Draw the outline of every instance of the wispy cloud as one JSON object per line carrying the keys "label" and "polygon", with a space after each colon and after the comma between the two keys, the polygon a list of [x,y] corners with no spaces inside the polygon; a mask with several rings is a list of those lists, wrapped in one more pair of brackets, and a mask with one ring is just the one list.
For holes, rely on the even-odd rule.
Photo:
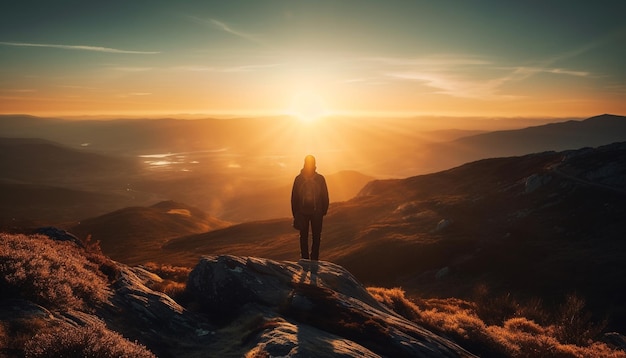
{"label": "wispy cloud", "polygon": [[33,93],[38,91],[34,89],[28,89],[24,88],[26,89],[0,89],[0,91],[4,92],[19,93]]}
{"label": "wispy cloud", "polygon": [[222,67],[216,66],[198,66],[194,65],[186,66],[180,66],[173,68],[177,70],[196,72],[207,72],[230,73],[251,72],[270,68],[274,68],[283,65],[279,63],[273,64],[258,64],[235,66]]}
{"label": "wispy cloud", "polygon": [[457,76],[445,73],[413,72],[399,72],[397,73],[388,73],[388,76],[398,79],[416,81],[420,82],[424,85],[433,89],[433,93],[448,95],[454,97],[495,100],[498,99],[509,99],[514,98],[514,96],[498,94],[498,90],[505,81],[501,78],[496,78],[488,80],[469,79],[461,76]]}
{"label": "wispy cloud", "polygon": [[70,50],[88,51],[121,54],[134,54],[149,55],[158,54],[161,52],[155,51],[143,51],[127,50],[97,46],[79,45],[51,44],[28,43],[20,42],[0,42],[0,45],[8,46],[23,47],[31,47],[50,48]]}
{"label": "wispy cloud", "polygon": [[124,72],[143,72],[150,71],[154,69],[153,67],[113,67],[114,70]]}
{"label": "wispy cloud", "polygon": [[404,67],[409,66],[420,66],[439,67],[462,66],[480,66],[493,64],[493,62],[486,59],[473,56],[450,54],[446,54],[442,55],[434,55],[417,58],[378,57],[373,57],[363,58],[360,60],[367,62],[374,62],[378,64],[385,64],[391,66],[400,66]]}
{"label": "wispy cloud", "polygon": [[502,93],[502,87],[506,84],[522,81],[532,76],[540,74],[549,74],[580,77],[591,77],[592,73],[549,66],[551,63],[543,63],[538,66],[503,66],[492,60],[478,57],[459,55],[439,55],[420,58],[402,58],[374,57],[362,60],[374,63],[373,68],[380,68],[383,78],[390,80],[413,81],[431,89],[432,93],[442,94],[457,97],[495,100],[516,98],[516,96]]}
{"label": "wispy cloud", "polygon": [[124,98],[141,97],[150,96],[154,94],[151,92],[131,92],[129,93],[121,93],[116,95],[116,97],[120,98]]}
{"label": "wispy cloud", "polygon": [[96,90],[99,88],[93,87],[84,86],[78,85],[57,85],[57,87],[62,88],[72,89],[85,90]]}
{"label": "wispy cloud", "polygon": [[212,27],[224,32],[246,40],[258,44],[262,44],[261,40],[259,39],[257,35],[251,34],[238,30],[234,28],[230,25],[222,21],[217,20],[212,18],[204,19],[194,16],[187,16],[191,19],[196,22],[209,25]]}

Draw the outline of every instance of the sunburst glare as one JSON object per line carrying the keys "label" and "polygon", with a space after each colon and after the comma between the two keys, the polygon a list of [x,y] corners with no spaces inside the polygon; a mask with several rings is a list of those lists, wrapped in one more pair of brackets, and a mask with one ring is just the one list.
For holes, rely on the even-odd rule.
{"label": "sunburst glare", "polygon": [[315,121],[320,118],[327,116],[329,113],[326,103],[322,97],[314,92],[304,91],[295,94],[292,99],[288,110],[288,114],[303,122],[308,123]]}

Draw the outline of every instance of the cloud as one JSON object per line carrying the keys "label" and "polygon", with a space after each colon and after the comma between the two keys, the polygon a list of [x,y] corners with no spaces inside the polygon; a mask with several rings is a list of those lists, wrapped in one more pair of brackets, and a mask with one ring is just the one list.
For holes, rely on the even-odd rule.
{"label": "cloud", "polygon": [[194,65],[186,66],[179,66],[174,69],[179,70],[194,72],[206,72],[229,73],[252,72],[269,68],[273,68],[283,65],[279,63],[273,64],[257,64],[236,66],[224,67],[198,66]]}
{"label": "cloud", "polygon": [[444,54],[440,55],[434,55],[417,58],[405,58],[383,57],[374,57],[364,58],[361,60],[368,62],[374,62],[378,64],[385,64],[389,66],[395,66],[404,67],[408,66],[412,67],[417,66],[442,67],[459,66],[480,66],[493,64],[493,62],[485,59],[473,56],[449,54]]}
{"label": "cloud", "polygon": [[246,40],[258,44],[263,44],[255,35],[246,33],[235,29],[230,25],[218,20],[210,18],[208,19],[204,19],[193,16],[187,16],[191,19],[197,22],[210,25],[212,27],[227,33]]}
{"label": "cloud", "polygon": [[117,71],[128,72],[141,72],[150,71],[154,69],[153,67],[114,67],[113,69]]}
{"label": "cloud", "polygon": [[402,72],[400,73],[388,73],[388,76],[398,79],[405,80],[417,81],[435,90],[434,93],[463,98],[486,99],[492,100],[501,99],[511,99],[515,96],[497,94],[497,91],[504,81],[500,78],[488,80],[474,80],[442,73],[416,72]]}
{"label": "cloud", "polygon": [[110,53],[123,54],[138,54],[147,55],[158,54],[161,52],[153,51],[142,51],[126,50],[96,46],[76,45],[50,44],[27,43],[17,42],[0,42],[0,45],[22,47],[32,47],[51,48],[71,50],[89,51],[98,52]]}
{"label": "cloud", "polygon": [[552,74],[565,76],[586,77],[592,77],[590,72],[553,67],[548,62],[535,66],[503,66],[492,60],[478,57],[463,55],[432,55],[419,58],[372,57],[361,59],[367,63],[373,63],[372,69],[379,68],[382,76],[388,80],[413,81],[431,89],[433,93],[441,94],[456,97],[494,100],[518,98],[519,97],[501,93],[502,86],[508,83],[518,82],[538,74]]}
{"label": "cloud", "polygon": [[35,89],[0,89],[0,91],[4,92],[21,93],[33,93],[38,91]]}

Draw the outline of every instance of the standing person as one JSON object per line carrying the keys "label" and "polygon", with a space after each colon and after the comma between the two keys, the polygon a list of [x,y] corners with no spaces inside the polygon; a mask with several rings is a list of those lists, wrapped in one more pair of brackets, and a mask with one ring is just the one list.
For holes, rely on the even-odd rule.
{"label": "standing person", "polygon": [[[316,172],[316,163],[315,158],[311,155],[306,155],[304,162],[304,166],[299,175],[295,178],[292,190],[291,201],[292,212],[294,219],[294,227],[300,231],[300,239],[301,257],[304,259],[319,260],[319,254],[321,235],[323,218],[327,213],[329,205],[329,197],[326,182],[324,177]],[[311,227],[312,235],[312,247],[309,255],[309,243],[308,239],[309,227]]]}

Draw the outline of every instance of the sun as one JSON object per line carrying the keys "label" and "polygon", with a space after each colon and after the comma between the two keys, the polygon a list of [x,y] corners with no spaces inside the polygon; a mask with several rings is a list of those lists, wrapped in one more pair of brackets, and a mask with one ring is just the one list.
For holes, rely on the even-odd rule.
{"label": "sun", "polygon": [[312,122],[322,117],[327,116],[329,112],[325,102],[322,97],[312,92],[300,92],[293,96],[290,106],[287,113],[303,122],[308,123]]}

